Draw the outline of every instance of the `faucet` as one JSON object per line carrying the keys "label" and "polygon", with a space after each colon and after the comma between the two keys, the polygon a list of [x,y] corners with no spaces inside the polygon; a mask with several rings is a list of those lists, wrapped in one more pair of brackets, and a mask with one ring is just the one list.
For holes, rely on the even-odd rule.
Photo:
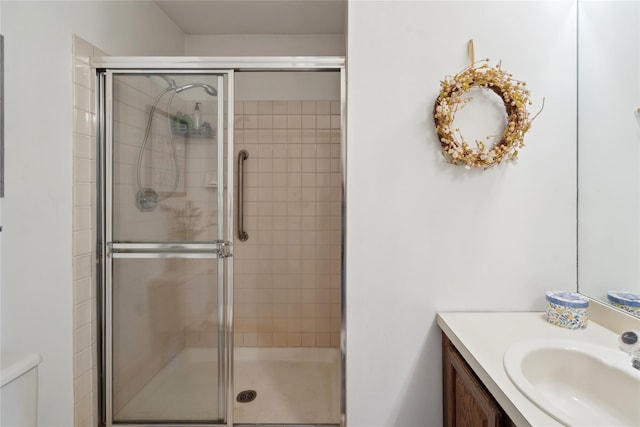
{"label": "faucet", "polygon": [[640,370],[640,331],[630,330],[632,331],[626,331],[622,333],[619,339],[619,346],[621,350],[632,356],[631,364],[633,368]]}

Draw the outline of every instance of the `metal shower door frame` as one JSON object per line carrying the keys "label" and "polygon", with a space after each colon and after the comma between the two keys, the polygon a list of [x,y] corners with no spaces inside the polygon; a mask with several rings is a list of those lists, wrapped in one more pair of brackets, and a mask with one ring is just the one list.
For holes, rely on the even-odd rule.
{"label": "metal shower door frame", "polygon": [[[93,67],[100,72],[105,70],[118,73],[122,70],[137,70],[141,73],[149,73],[155,70],[175,74],[181,73],[224,74],[228,75],[227,86],[227,123],[228,133],[227,148],[228,152],[227,165],[228,182],[233,183],[234,163],[233,131],[234,127],[234,71],[332,71],[340,73],[341,144],[341,188],[342,192],[341,207],[341,223],[342,227],[341,244],[341,298],[340,375],[341,379],[340,402],[340,426],[346,426],[346,166],[347,98],[345,56],[301,57],[95,57],[92,61]],[[233,427],[233,299],[233,256],[227,258],[228,273],[225,299],[226,331],[225,335],[226,341],[226,424],[214,424],[208,426]],[[105,280],[106,265],[101,260],[108,260],[104,229],[105,211],[101,201],[105,200],[101,190],[102,186],[98,183],[98,280]],[[234,197],[235,191],[228,191],[227,231],[230,235],[228,241],[233,242],[234,227],[233,216]],[[105,177],[103,152],[98,149],[98,182]],[[105,129],[103,121],[106,116],[103,103],[98,100],[98,129]],[[152,424],[158,427],[202,427],[208,425],[199,423],[195,424]],[[98,340],[98,358],[103,357],[106,353],[100,346],[104,344],[104,335],[102,342]],[[99,299],[104,297],[98,289],[98,308],[104,307],[112,309]],[[105,135],[98,133],[98,144],[104,148]],[[98,321],[105,325],[104,313],[98,312]],[[116,424],[123,427],[140,427],[134,424]],[[98,87],[104,86],[104,81],[98,78]],[[99,378],[104,392],[105,378]],[[100,407],[105,402],[99,401]],[[101,407],[104,414],[106,408]]]}
{"label": "metal shower door frame", "polygon": [[[99,232],[98,247],[99,275],[102,285],[99,293],[101,310],[100,315],[101,349],[100,353],[101,371],[100,386],[103,398],[100,403],[100,420],[107,427],[114,425],[123,426],[141,424],[113,423],[113,299],[113,260],[126,258],[149,259],[161,259],[172,258],[195,259],[201,258],[218,259],[217,277],[218,297],[218,406],[225,424],[205,424],[197,422],[192,425],[229,426],[231,393],[230,380],[231,340],[230,315],[228,299],[232,293],[233,275],[224,272],[233,270],[233,260],[231,256],[231,243],[233,239],[233,191],[217,191],[217,235],[220,240],[200,243],[117,243],[113,243],[113,177],[112,173],[113,157],[113,80],[116,75],[178,74],[218,76],[218,118],[224,118],[225,102],[227,110],[227,128],[233,130],[233,70],[183,70],[155,68],[133,68],[105,69],[98,72],[100,95],[98,100],[99,124],[98,138],[99,142],[98,158]],[[233,182],[233,132],[227,132],[227,157],[224,156],[224,120],[218,120],[216,136],[218,165],[217,170],[217,183]],[[167,424],[153,423],[157,426],[170,425],[188,426],[191,424],[179,423]],[[225,99],[224,82],[226,76],[228,90]],[[226,201],[227,209],[223,209]]]}

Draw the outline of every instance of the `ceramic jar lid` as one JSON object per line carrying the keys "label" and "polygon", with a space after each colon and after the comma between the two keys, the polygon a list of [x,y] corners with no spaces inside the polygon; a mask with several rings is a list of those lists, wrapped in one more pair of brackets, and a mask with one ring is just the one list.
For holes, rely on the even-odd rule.
{"label": "ceramic jar lid", "polygon": [[580,308],[584,308],[588,307],[589,299],[579,294],[574,292],[562,291],[547,291],[545,295],[547,301],[563,306],[569,307]]}
{"label": "ceramic jar lid", "polygon": [[608,299],[616,303],[633,307],[640,307],[640,294],[630,292],[620,291],[609,291],[607,295]]}

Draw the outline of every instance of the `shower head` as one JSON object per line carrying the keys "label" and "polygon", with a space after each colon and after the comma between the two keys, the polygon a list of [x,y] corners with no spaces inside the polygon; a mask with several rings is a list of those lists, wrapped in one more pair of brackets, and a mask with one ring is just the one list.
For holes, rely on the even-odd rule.
{"label": "shower head", "polygon": [[217,96],[217,90],[213,87],[207,84],[203,83],[190,83],[176,88],[175,91],[177,93],[190,89],[197,87],[202,87],[205,91],[207,93],[212,96]]}

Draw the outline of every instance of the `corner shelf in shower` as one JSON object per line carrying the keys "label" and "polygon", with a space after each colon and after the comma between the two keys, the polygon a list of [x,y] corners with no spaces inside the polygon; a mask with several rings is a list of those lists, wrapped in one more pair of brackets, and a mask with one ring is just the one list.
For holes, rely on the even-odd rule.
{"label": "corner shelf in shower", "polygon": [[[202,129],[198,130],[190,129],[187,124],[176,122],[178,116],[171,114],[169,114],[164,110],[160,108],[156,108],[155,113],[165,118],[171,118],[171,132],[172,136],[183,136],[192,139],[197,139],[212,140],[216,138],[216,131],[210,128],[204,131]],[[148,103],[145,107],[146,114],[148,115],[152,107]]]}
{"label": "corner shelf in shower", "polygon": [[171,128],[172,134],[175,136],[183,136],[194,139],[208,139],[210,140],[215,138],[215,131],[210,130],[206,131],[190,129],[188,129],[186,125],[172,125]]}

